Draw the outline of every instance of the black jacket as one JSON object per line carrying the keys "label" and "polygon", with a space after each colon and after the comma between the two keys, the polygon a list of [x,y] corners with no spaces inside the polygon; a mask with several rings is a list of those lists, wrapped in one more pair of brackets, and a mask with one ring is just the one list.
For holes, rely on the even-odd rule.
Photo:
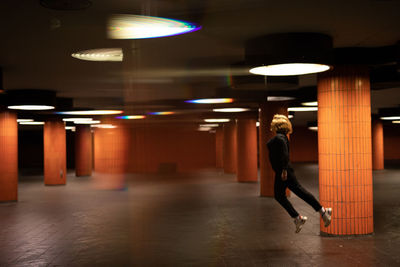
{"label": "black jacket", "polygon": [[267,146],[269,150],[269,156],[270,162],[274,171],[277,172],[282,172],[282,170],[286,170],[288,169],[290,165],[289,160],[289,142],[287,136],[283,134],[277,132],[276,136],[275,136],[268,141]]}

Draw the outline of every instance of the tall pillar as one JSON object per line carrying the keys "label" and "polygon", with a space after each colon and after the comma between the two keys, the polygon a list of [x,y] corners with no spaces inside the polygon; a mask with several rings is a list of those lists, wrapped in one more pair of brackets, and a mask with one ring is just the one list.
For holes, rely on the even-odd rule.
{"label": "tall pillar", "polygon": [[378,119],[374,119],[372,123],[372,154],[373,170],[383,170],[384,168],[384,139],[383,126],[382,122]]}
{"label": "tall pillar", "polygon": [[44,129],[44,181],[45,185],[66,185],[66,133],[65,126],[63,121],[59,119],[50,119],[45,122]]}
{"label": "tall pillar", "polygon": [[332,207],[333,211],[331,224],[328,228],[324,227],[321,220],[320,232],[332,235],[356,235],[369,234],[373,232],[373,205],[372,170],[371,131],[370,84],[368,70],[360,66],[337,66],[333,70],[320,74],[318,80],[318,132],[319,154],[319,193],[322,206]]}
{"label": "tall pillar", "polygon": [[257,134],[256,119],[238,119],[237,124],[237,178],[238,182],[257,182],[258,180],[257,151]]}
{"label": "tall pillar", "polygon": [[115,128],[96,128],[94,135],[94,169],[96,173],[94,180],[96,184],[95,186],[100,189],[121,189],[125,187],[125,176],[127,171],[129,147],[129,132],[125,125],[115,123],[114,121]]}
{"label": "tall pillar", "polygon": [[217,128],[216,129],[216,167],[219,168],[223,168],[223,128],[221,127],[219,127]]}
{"label": "tall pillar", "polygon": [[[270,164],[269,159],[269,152],[267,147],[267,143],[274,135],[274,133],[270,131],[270,126],[272,119],[275,114],[282,114],[288,116],[287,106],[287,102],[281,101],[276,101],[272,102],[265,102],[260,105],[259,114],[259,119],[260,123],[259,130],[259,149],[260,171],[260,196],[273,197],[274,195],[274,186],[275,174]],[[288,190],[286,194],[289,194]]]}
{"label": "tall pillar", "polygon": [[77,125],[75,133],[75,168],[76,176],[91,176],[92,172],[92,136],[91,129],[90,125]]}
{"label": "tall pillar", "polygon": [[0,202],[14,201],[18,201],[18,133],[17,118],[15,114],[7,111],[0,111],[0,181]]}
{"label": "tall pillar", "polygon": [[237,169],[237,150],[236,123],[234,122],[228,122],[230,123],[225,123],[223,127],[223,164],[224,172],[227,173],[236,173]]}

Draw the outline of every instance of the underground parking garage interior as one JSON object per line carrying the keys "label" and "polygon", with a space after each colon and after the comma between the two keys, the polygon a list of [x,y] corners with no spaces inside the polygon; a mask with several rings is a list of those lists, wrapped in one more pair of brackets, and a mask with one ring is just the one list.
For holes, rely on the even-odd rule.
{"label": "underground parking garage interior", "polygon": [[[135,1],[53,0],[15,1],[7,0],[0,3],[1,36],[0,67],[0,266],[400,266],[400,222],[400,2],[395,0],[300,1],[226,0],[139,0]],[[271,132],[271,123],[275,113],[286,116],[292,126],[292,133],[287,135],[287,151],[298,182],[317,199],[322,206],[331,208],[330,225],[325,224],[326,209],[316,211],[289,189],[282,193],[305,219],[298,230],[297,220],[278,203],[275,188],[278,181],[290,183],[272,169],[268,142],[286,134]]]}

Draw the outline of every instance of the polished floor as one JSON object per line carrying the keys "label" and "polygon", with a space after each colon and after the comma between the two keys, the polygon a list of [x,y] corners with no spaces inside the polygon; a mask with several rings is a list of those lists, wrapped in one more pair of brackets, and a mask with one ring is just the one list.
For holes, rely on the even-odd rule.
{"label": "polished floor", "polygon": [[[310,219],[299,234],[294,234],[294,223],[274,199],[258,197],[258,183],[236,183],[234,175],[223,174],[219,171],[208,171],[192,174],[133,175],[129,177],[126,190],[114,191],[96,190],[90,178],[76,178],[73,173],[69,173],[67,186],[43,186],[41,176],[21,176],[18,203],[0,203],[0,266],[293,266],[400,266],[400,169],[394,163],[385,170],[374,172],[374,203],[375,233],[371,236],[343,238],[321,237],[319,231],[319,217],[312,209],[295,196],[291,197],[294,206]],[[317,164],[300,164],[295,166],[300,182],[317,196]]]}

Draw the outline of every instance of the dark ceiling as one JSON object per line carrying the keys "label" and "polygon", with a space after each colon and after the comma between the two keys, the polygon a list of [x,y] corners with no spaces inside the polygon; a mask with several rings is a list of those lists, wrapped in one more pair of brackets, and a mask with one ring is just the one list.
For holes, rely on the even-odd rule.
{"label": "dark ceiling", "polygon": [[[244,44],[246,40],[261,35],[283,32],[318,32],[332,36],[335,47],[372,47],[393,45],[400,40],[400,1],[395,0],[297,1],[237,0],[164,0],[156,1],[110,0],[92,0],[89,8],[77,10],[58,10],[47,8],[37,0],[1,0],[0,4],[1,38],[0,66],[3,70],[3,87],[8,90],[26,88],[48,89],[55,90],[58,96],[74,98],[74,106],[120,108],[136,110],[160,107],[171,107],[171,99],[175,100],[219,95],[227,89],[247,91],[250,96],[254,91],[277,90],[291,90],[316,84],[316,75],[299,76],[296,83],[290,82],[267,83],[262,79],[258,82],[237,86],[233,89],[230,69],[233,64],[244,60]],[[200,31],[171,37],[139,40],[109,40],[106,35],[106,20],[110,14],[145,14],[186,20],[198,23],[203,27]],[[92,62],[75,59],[70,55],[77,51],[106,47],[120,47],[124,49],[124,57],[131,59],[123,62]],[[400,105],[400,83],[391,82],[372,92],[372,105],[374,113],[379,108]],[[315,114],[298,115],[294,123],[315,119]],[[62,4],[82,1],[56,0]],[[238,75],[248,75],[245,69]]]}

